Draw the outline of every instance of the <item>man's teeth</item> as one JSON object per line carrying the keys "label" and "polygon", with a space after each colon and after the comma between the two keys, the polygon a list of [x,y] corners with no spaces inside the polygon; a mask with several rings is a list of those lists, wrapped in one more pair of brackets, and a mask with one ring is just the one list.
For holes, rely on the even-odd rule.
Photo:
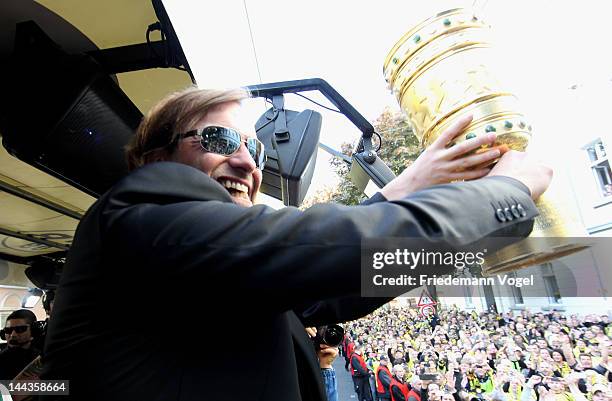
{"label": "man's teeth", "polygon": [[246,185],[232,181],[226,180],[222,181],[221,180],[221,184],[226,188],[229,189],[233,189],[239,192],[247,194],[248,192],[248,188]]}

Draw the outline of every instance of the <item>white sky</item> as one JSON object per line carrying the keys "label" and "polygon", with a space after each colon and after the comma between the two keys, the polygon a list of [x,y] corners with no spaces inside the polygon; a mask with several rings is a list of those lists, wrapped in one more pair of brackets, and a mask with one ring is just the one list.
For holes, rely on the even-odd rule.
{"label": "white sky", "polygon": [[[318,77],[326,80],[371,122],[387,106],[398,108],[396,100],[388,93],[382,74],[382,67],[386,54],[403,33],[418,22],[440,11],[461,6],[472,6],[473,1],[391,1],[273,0],[267,1],[239,0],[210,1],[192,0],[164,0],[200,87],[232,87],[260,83],[247,18],[247,9],[262,82],[270,82]],[[538,134],[544,130],[556,145],[581,146],[587,141],[591,130],[601,128],[612,104],[612,63],[610,18],[612,2],[600,0],[563,1],[523,0],[505,1],[476,1],[479,15],[492,25],[503,68],[499,77],[502,82],[509,83],[520,99]],[[355,140],[359,135],[358,129],[342,116],[324,110],[293,95],[285,95],[286,106],[294,109],[311,108],[324,114],[321,142],[337,148],[341,142]],[[325,162],[319,162],[313,183],[314,188],[334,182]],[[253,122],[264,109],[263,104],[258,104],[253,112]],[[580,84],[578,92],[568,89],[573,84]],[[308,94],[327,105],[322,96]],[[327,154],[319,152],[320,160]]]}

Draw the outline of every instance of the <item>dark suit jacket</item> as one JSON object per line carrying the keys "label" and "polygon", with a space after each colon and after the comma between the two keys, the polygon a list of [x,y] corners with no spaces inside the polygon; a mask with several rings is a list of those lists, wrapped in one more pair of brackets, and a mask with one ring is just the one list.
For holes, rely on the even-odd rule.
{"label": "dark suit jacket", "polygon": [[[71,399],[96,400],[324,400],[324,389],[313,346],[303,327],[349,320],[365,315],[383,303],[381,299],[360,299],[360,239],[393,236],[480,238],[489,235],[528,235],[537,212],[525,186],[510,178],[494,178],[426,189],[398,202],[378,202],[367,206],[317,205],[304,212],[292,207],[276,211],[261,204],[247,209],[233,204],[227,191],[213,179],[189,166],[167,162],[149,164],[126,177],[92,206],[80,223],[63,272],[47,336],[43,378],[70,379]],[[502,223],[494,215],[496,202],[520,202],[528,212],[526,217]]]}

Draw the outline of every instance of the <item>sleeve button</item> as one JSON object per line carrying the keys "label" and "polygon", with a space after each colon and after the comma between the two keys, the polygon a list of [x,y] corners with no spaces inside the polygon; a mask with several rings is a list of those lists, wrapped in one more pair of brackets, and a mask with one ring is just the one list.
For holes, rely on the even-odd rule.
{"label": "sleeve button", "polygon": [[508,221],[512,221],[514,218],[511,212],[510,213],[510,208],[506,207],[505,209],[504,207],[504,214],[505,216]]}
{"label": "sleeve button", "polygon": [[500,222],[504,222],[507,220],[505,215],[502,209],[501,208],[497,208],[495,214],[496,212],[496,217]]}

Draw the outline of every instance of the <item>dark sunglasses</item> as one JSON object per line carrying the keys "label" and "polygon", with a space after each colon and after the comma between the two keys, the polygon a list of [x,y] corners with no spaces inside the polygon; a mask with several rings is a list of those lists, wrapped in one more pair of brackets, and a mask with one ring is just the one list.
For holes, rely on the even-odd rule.
{"label": "dark sunglasses", "polygon": [[12,334],[13,330],[14,331],[19,334],[26,332],[29,326],[27,325],[20,325],[22,326],[5,327],[2,331],[8,335]]}
{"label": "dark sunglasses", "polygon": [[194,136],[199,137],[201,146],[205,151],[225,156],[231,156],[239,150],[242,143],[245,143],[248,151],[255,162],[257,168],[263,170],[266,159],[263,143],[256,138],[244,137],[235,129],[219,126],[209,126],[194,130],[178,135],[179,138],[186,138]]}

